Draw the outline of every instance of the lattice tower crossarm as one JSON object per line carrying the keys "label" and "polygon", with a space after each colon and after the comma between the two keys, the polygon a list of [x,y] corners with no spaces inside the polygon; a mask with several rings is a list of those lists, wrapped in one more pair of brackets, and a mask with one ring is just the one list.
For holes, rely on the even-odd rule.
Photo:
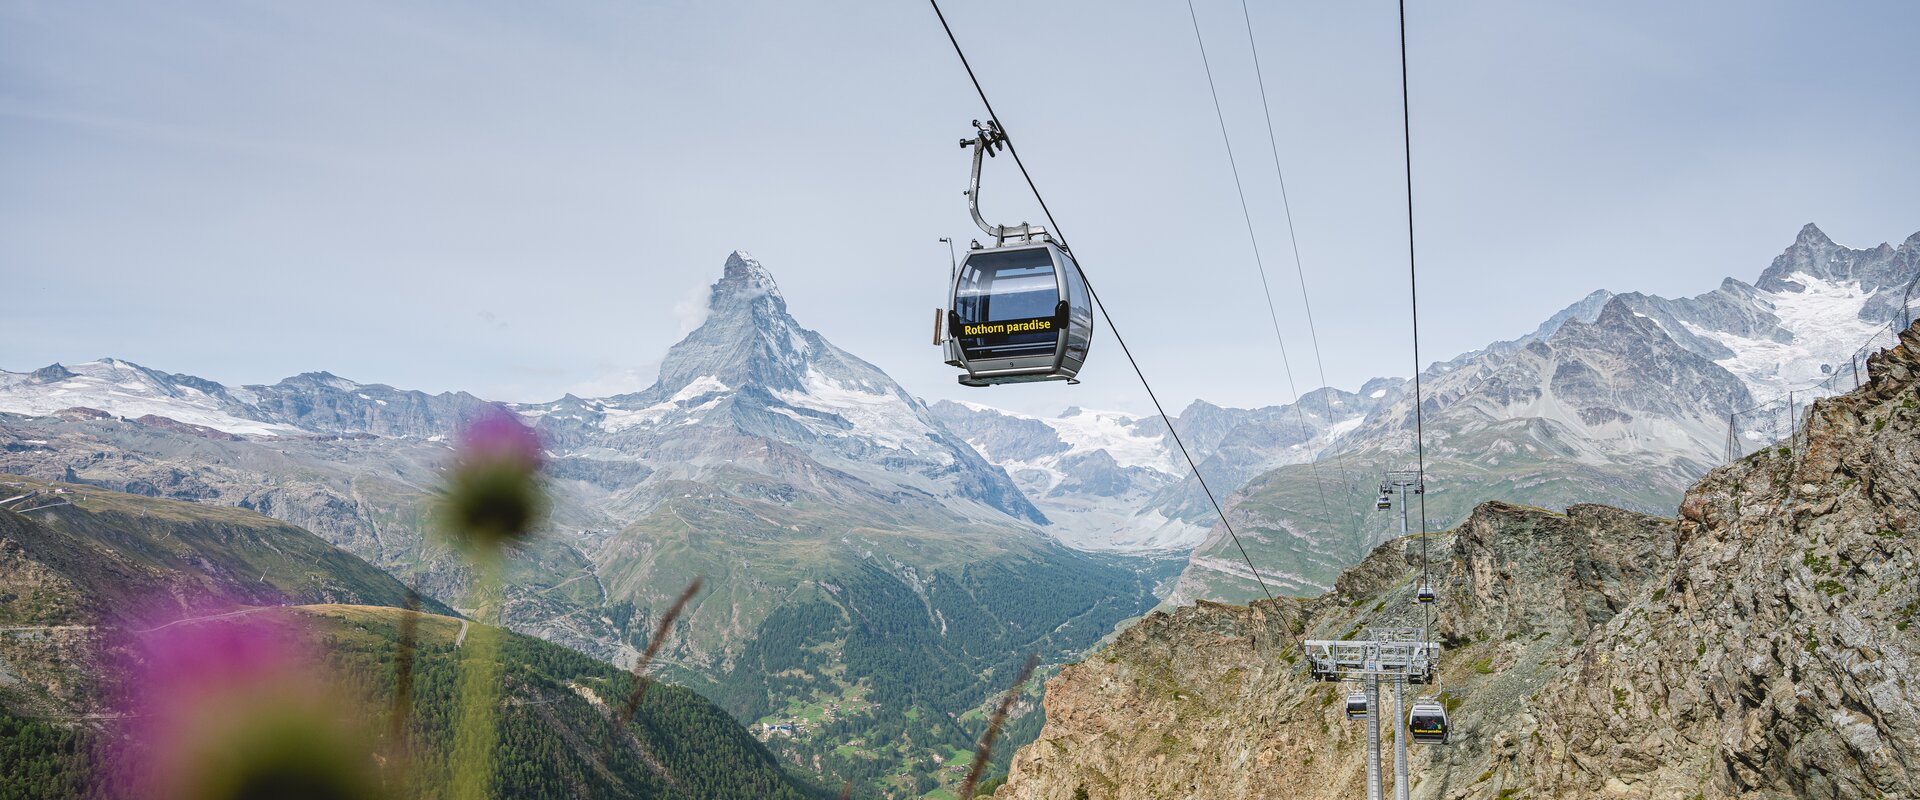
{"label": "lattice tower crossarm", "polygon": [[[1438,643],[1418,640],[1419,629],[1384,629],[1371,632],[1382,635],[1378,638],[1347,640],[1306,640],[1302,647],[1311,672],[1316,679],[1338,681],[1359,681],[1370,676],[1419,684],[1429,683],[1438,670],[1442,648]],[[1414,638],[1402,638],[1404,632],[1411,632]]]}

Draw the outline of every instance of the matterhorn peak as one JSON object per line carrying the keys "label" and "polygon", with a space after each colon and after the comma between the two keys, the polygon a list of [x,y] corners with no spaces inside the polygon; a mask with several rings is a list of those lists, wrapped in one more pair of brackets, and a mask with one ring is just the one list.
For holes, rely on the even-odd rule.
{"label": "matterhorn peak", "polygon": [[721,278],[712,285],[705,321],[668,351],[651,395],[667,397],[703,378],[711,378],[730,387],[756,386],[772,390],[802,391],[817,336],[801,327],[789,314],[787,306],[770,271],[746,251],[734,250],[726,259]]}
{"label": "matterhorn peak", "polygon": [[771,271],[745,250],[734,250],[726,259],[722,277],[713,287],[711,306],[717,310],[726,299],[752,300],[761,297],[771,297],[785,305]]}

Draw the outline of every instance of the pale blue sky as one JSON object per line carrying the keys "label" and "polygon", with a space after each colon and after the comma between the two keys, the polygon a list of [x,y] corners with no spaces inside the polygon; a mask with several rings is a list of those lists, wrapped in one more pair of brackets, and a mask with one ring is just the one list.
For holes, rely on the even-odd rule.
{"label": "pale blue sky", "polygon": [[[926,338],[948,265],[938,236],[973,237],[963,201],[966,122],[983,114],[927,5],[913,2],[428,3],[0,3],[0,369],[112,356],[237,384],[322,368],[361,381],[528,401],[641,388],[730,249],[749,249],[774,271],[800,321],[884,368],[916,393],[1049,412],[1070,404],[1144,411],[1147,405],[1109,336],[1097,340],[1084,385],[961,389]],[[1710,290],[1726,274],[1752,280],[1808,220],[1861,248],[1920,231],[1916,29],[1920,7],[1909,3],[1414,2],[1410,38],[1425,354],[1431,361],[1521,333],[1596,287],[1677,295]],[[1184,2],[968,2],[946,10],[1069,238],[1167,401],[1259,405],[1288,399]],[[1252,10],[1330,379],[1337,386],[1409,371],[1396,38],[1392,3],[1253,2]],[[1196,0],[1302,390],[1316,383],[1237,0]],[[1036,214],[1006,160],[989,163],[987,211],[1008,222]]]}

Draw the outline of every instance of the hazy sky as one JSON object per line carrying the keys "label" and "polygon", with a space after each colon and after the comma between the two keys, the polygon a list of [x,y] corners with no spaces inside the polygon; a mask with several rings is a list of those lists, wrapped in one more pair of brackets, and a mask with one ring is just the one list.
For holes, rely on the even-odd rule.
{"label": "hazy sky", "polygon": [[[0,369],[111,356],[236,384],[320,369],[363,381],[524,401],[644,388],[734,248],[750,250],[774,272],[799,319],[930,399],[961,398],[1044,413],[1072,404],[1143,411],[1147,403],[1108,334],[1097,338],[1083,384],[962,389],[927,338],[949,267],[939,236],[974,237],[962,197],[968,161],[956,143],[983,112],[928,5],[917,2],[76,3],[0,1]],[[1424,346],[1429,361],[1520,334],[1595,288],[1679,295],[1708,291],[1728,274],[1751,281],[1809,220],[1844,244],[1864,248],[1920,230],[1917,4],[1898,2],[1559,3],[1414,0],[1410,13],[1411,84]],[[1172,411],[1196,397],[1243,407],[1290,400],[1184,2],[954,2],[945,9],[1063,228]],[[1254,2],[1251,8],[1330,382],[1350,389],[1369,376],[1410,372],[1398,68],[1392,3]],[[1195,0],[1301,390],[1318,384],[1238,0]],[[1038,216],[1008,160],[990,161],[984,203],[992,220]]]}

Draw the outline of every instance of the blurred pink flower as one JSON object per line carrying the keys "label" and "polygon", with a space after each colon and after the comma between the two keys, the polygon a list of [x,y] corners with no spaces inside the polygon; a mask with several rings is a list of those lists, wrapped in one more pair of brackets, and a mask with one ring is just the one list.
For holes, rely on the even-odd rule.
{"label": "blurred pink flower", "polygon": [[366,734],[366,717],[324,673],[318,654],[307,644],[287,611],[268,608],[212,610],[133,632],[118,649],[122,663],[117,675],[128,715],[109,767],[130,796],[168,800],[240,800],[272,797],[373,798],[382,796],[374,764],[374,740]]}
{"label": "blurred pink flower", "polygon": [[454,464],[448,476],[441,512],[444,532],[454,543],[476,558],[492,559],[507,545],[526,537],[538,523],[546,507],[545,492],[537,476],[545,461],[540,436],[505,408],[489,405],[461,431]]}
{"label": "blurred pink flower", "polygon": [[539,434],[521,421],[516,415],[498,405],[487,405],[461,432],[459,460],[463,463],[473,463],[506,461],[517,465],[530,472],[539,470],[544,465],[544,448]]}

